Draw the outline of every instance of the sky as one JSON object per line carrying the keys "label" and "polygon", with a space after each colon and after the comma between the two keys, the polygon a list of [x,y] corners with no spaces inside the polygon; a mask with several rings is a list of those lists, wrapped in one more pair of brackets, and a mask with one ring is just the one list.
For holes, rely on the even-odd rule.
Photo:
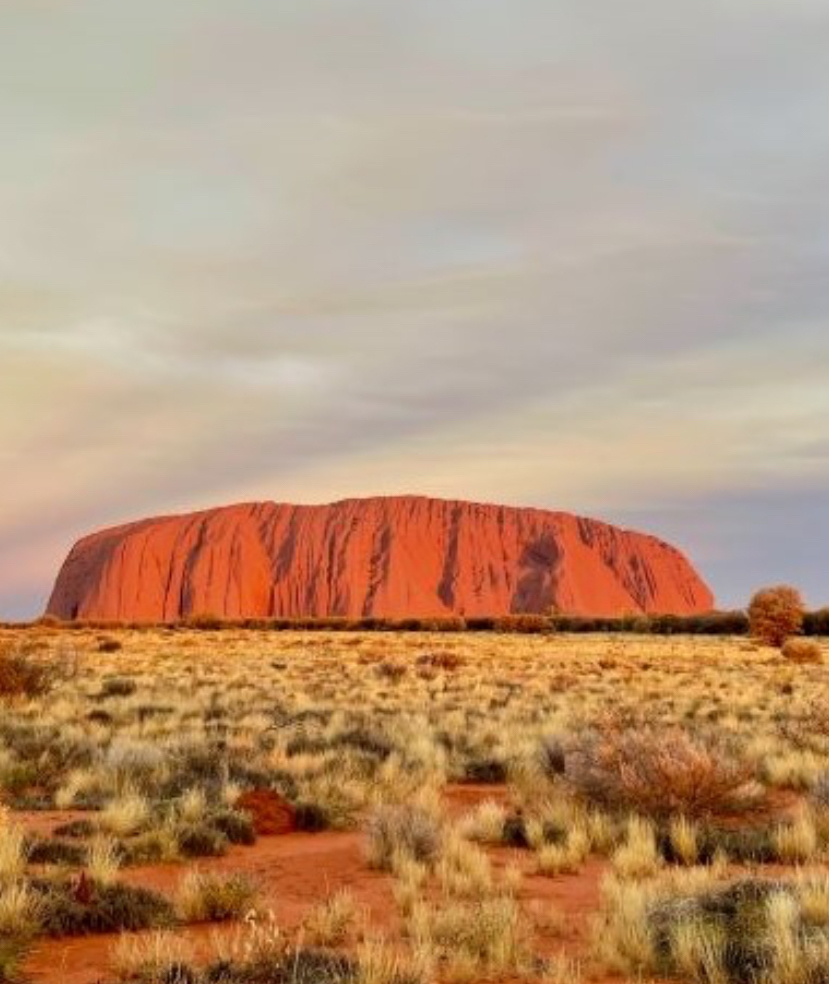
{"label": "sky", "polygon": [[794,582],[814,606],[829,604],[829,6],[822,0],[195,0],[0,0],[0,618],[39,615],[61,561],[78,535],[125,520],[247,500],[322,502],[360,495],[410,493],[570,510],[653,532],[685,550],[712,586],[722,607],[741,606],[762,583]]}

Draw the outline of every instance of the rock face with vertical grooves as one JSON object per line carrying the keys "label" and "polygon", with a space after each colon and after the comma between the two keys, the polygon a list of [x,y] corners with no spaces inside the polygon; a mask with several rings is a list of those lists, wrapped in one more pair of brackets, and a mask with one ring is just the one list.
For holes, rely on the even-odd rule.
{"label": "rock face with vertical grooves", "polygon": [[331,505],[303,506],[267,502],[226,507],[182,516],[148,519],[89,535],[75,544],[58,577],[46,612],[64,619],[172,621],[204,612],[227,618],[333,616],[362,617],[467,616],[558,611],[587,615],[619,615],[633,612],[687,614],[711,610],[714,601],[711,592],[679,550],[653,537],[564,513],[414,497],[392,497],[342,501]]}

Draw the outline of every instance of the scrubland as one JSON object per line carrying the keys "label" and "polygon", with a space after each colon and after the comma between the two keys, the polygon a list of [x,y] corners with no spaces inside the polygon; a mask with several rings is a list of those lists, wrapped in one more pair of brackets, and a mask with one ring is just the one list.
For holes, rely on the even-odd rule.
{"label": "scrubland", "polygon": [[[827,641],[804,663],[744,638],[622,635],[301,632],[93,629],[45,627],[0,631],[0,658],[30,677],[23,691],[0,699],[0,977],[82,984],[119,981],[266,984],[270,982],[603,981],[675,980],[716,984],[818,984],[829,979],[829,683]],[[291,805],[296,832],[259,837],[256,800],[269,790]]]}

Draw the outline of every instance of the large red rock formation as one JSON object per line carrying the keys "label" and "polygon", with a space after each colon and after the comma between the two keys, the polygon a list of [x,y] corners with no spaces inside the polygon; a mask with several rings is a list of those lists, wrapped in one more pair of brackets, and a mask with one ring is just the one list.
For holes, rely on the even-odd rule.
{"label": "large red rock formation", "polygon": [[297,506],[269,502],[226,507],[184,516],[150,519],[93,534],[76,543],[59,574],[47,612],[64,619],[171,620],[202,613],[233,617],[494,615],[551,610],[591,615],[615,615],[633,612],[688,614],[712,609],[711,592],[681,553],[659,539],[564,513],[414,497],[345,500],[331,505]]}

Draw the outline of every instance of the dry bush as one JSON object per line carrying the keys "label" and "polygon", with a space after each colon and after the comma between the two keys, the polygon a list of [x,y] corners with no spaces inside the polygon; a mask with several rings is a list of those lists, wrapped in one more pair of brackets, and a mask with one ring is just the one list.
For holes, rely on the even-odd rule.
{"label": "dry bush", "polygon": [[555,631],[555,623],[552,619],[542,615],[533,613],[519,613],[500,617],[495,620],[494,627],[495,631],[504,633],[533,634],[547,633]]}
{"label": "dry bush", "polygon": [[820,699],[812,699],[798,715],[784,718],[777,723],[777,730],[782,737],[800,749],[806,749],[829,739],[829,705]]}
{"label": "dry bush", "polygon": [[818,664],[822,662],[822,653],[820,645],[815,641],[803,638],[788,638],[782,646],[782,654],[788,661],[799,664]]}
{"label": "dry bush", "polygon": [[759,590],[751,600],[748,611],[750,636],[771,646],[779,647],[790,637],[798,634],[802,631],[805,614],[805,608],[801,595],[795,588],[785,585],[781,585]]}
{"label": "dry bush", "polygon": [[453,651],[448,650],[429,653],[424,654],[418,658],[416,665],[444,671],[453,671],[457,670],[463,666],[465,661],[462,656]]}
{"label": "dry bush", "polygon": [[370,865],[381,870],[391,870],[397,858],[408,857],[423,864],[433,862],[439,855],[442,844],[442,832],[439,822],[427,811],[419,807],[407,805],[386,805],[376,809],[370,817],[367,826],[367,852]]}
{"label": "dry bush", "polygon": [[567,757],[566,779],[575,792],[590,802],[611,809],[631,810],[655,818],[666,818],[676,814],[696,818],[744,813],[757,806],[758,792],[750,766],[736,758],[733,752],[720,741],[693,735],[679,728],[648,725],[633,727],[611,723],[585,736],[574,744]]}
{"label": "dry bush", "polygon": [[53,687],[58,675],[58,667],[49,662],[47,658],[9,649],[1,649],[0,654],[0,699],[14,697],[28,697],[32,698],[44,695]]}

